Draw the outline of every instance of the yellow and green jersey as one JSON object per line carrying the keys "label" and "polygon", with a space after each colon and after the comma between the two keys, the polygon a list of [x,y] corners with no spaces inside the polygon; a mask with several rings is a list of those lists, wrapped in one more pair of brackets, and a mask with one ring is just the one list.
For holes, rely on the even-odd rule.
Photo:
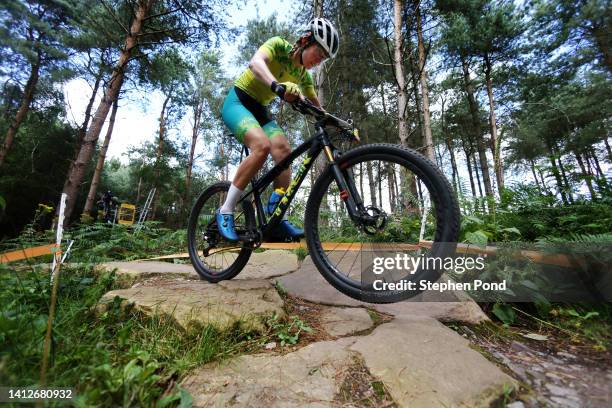
{"label": "yellow and green jersey", "polygon": [[[268,68],[279,83],[284,82],[292,82],[299,85],[304,95],[309,98],[316,97],[313,80],[309,72],[303,67],[296,66],[291,59],[289,54],[292,48],[291,44],[280,37],[273,37],[266,41],[259,49],[267,55],[269,59]],[[270,87],[257,79],[251,70],[248,67],[233,84],[242,90],[261,104],[266,107],[277,95],[271,91]]]}

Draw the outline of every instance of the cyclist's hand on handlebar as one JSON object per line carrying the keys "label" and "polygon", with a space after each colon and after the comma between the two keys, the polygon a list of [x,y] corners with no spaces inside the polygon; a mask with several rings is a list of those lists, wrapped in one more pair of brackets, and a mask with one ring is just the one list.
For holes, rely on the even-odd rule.
{"label": "cyclist's hand on handlebar", "polygon": [[302,94],[300,88],[297,84],[290,82],[277,83],[276,81],[273,81],[271,85],[271,90],[277,94],[280,98],[288,102],[293,102],[297,99],[303,99]]}

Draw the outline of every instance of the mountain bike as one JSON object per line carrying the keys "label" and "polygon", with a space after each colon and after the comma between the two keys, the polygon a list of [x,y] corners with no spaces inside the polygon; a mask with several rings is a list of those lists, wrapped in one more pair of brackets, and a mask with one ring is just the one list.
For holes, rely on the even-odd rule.
{"label": "mountain bike", "polygon": [[[416,295],[422,289],[408,291],[381,284],[423,280],[436,281],[444,270],[438,264],[430,265],[424,262],[410,268],[389,268],[380,274],[373,267],[381,260],[400,259],[405,256],[443,258],[453,254],[459,230],[459,209],[453,189],[436,165],[416,151],[399,145],[380,143],[363,145],[346,150],[343,146],[361,142],[352,124],[318,108],[306,101],[300,100],[291,105],[295,110],[314,119],[315,134],[295,149],[283,160],[259,177],[254,178],[238,203],[235,214],[235,227],[240,241],[228,242],[219,234],[214,213],[223,203],[230,184],[226,181],[217,182],[204,190],[193,206],[188,223],[188,250],[192,264],[201,278],[213,283],[234,278],[245,267],[253,251],[270,239],[319,155],[322,151],[328,164],[311,186],[305,209],[304,224],[308,252],[316,268],[333,287],[352,298],[372,303],[396,302]],[[301,155],[303,158],[285,194],[270,217],[266,215],[262,201],[265,192],[280,173],[291,166]],[[429,242],[428,249],[421,245],[424,240]]]}

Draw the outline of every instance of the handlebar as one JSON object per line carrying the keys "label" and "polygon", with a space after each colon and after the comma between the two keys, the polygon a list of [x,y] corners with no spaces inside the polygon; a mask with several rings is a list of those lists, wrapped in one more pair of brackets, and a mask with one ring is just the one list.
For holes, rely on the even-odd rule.
{"label": "handlebar", "polygon": [[[310,115],[316,118],[317,123],[315,126],[325,127],[326,126],[332,126],[337,128],[343,137],[350,141],[359,143],[360,139],[358,134],[358,130],[354,128],[353,124],[343,120],[329,113],[322,109],[315,106],[310,102],[300,97],[290,103],[293,109],[305,115]],[[281,99],[285,100],[286,85],[273,81],[270,86],[271,90],[278,95]]]}
{"label": "handlebar", "polygon": [[303,114],[312,116],[324,126],[334,126],[340,130],[353,141],[359,142],[360,140],[358,135],[352,124],[333,115],[324,110],[317,107],[305,99],[296,99],[296,101],[291,103],[291,106],[297,111]]}

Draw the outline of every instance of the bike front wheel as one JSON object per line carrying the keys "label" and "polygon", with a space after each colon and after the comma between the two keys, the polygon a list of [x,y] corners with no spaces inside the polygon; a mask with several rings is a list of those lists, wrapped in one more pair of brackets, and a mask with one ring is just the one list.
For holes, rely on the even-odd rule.
{"label": "bike front wheel", "polygon": [[[349,191],[339,191],[331,165],[316,181],[307,203],[305,218],[307,242],[312,261],[326,280],[339,291],[355,299],[373,303],[389,303],[404,300],[419,293],[420,289],[407,290],[383,284],[421,280],[436,281],[442,273],[441,268],[423,263],[418,265],[408,259],[429,258],[444,258],[454,253],[458,236],[460,215],[456,197],[449,183],[435,164],[414,150],[391,144],[372,144],[350,150],[335,160],[349,186]],[[357,221],[348,214],[345,201],[349,197],[361,202],[361,216]]]}
{"label": "bike front wheel", "polygon": [[[188,249],[191,262],[200,277],[212,283],[232,279],[243,269],[250,257],[253,248],[248,244],[240,242],[233,242],[225,240],[219,232],[215,219],[215,212],[224,202],[230,186],[230,182],[219,182],[207,188],[200,196],[194,205],[189,218],[187,233]],[[237,207],[234,215],[236,232],[240,235],[247,232],[255,226],[255,218],[253,206],[250,201],[244,200]]]}

